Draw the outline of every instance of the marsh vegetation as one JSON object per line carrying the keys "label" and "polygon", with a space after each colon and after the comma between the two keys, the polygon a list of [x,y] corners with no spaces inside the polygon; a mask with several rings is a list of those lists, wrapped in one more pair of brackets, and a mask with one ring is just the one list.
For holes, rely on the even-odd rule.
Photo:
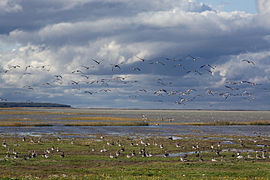
{"label": "marsh vegetation", "polygon": [[53,136],[44,136],[34,137],[30,136],[22,137],[16,137],[12,136],[0,138],[2,145],[0,148],[0,170],[1,178],[11,178],[32,179],[36,178],[69,179],[73,178],[84,179],[166,179],[215,178],[232,177],[250,178],[261,177],[265,178],[270,177],[269,168],[270,170],[270,139],[262,137],[248,137],[194,136],[152,137],[132,136],[128,137],[107,135],[93,135],[92,138],[61,138]]}
{"label": "marsh vegetation", "polygon": [[[140,118],[121,113],[84,111],[53,109],[49,110],[39,109],[10,108],[1,110],[0,126],[2,126],[0,140],[1,144],[0,149],[0,178],[29,179],[119,179],[215,179],[231,179],[235,178],[242,179],[246,178],[251,179],[255,178],[266,179],[270,177],[270,136],[264,136],[258,132],[251,132],[252,136],[231,135],[204,133],[200,127],[220,127],[219,129],[236,126],[236,131],[245,126],[250,126],[249,131],[254,131],[254,126],[263,128],[267,131],[269,123],[268,119],[249,121],[225,121],[182,122],[176,119],[166,118],[167,119],[149,118]],[[185,131],[174,132],[180,127],[184,127]],[[56,127],[62,131],[55,131],[49,127]],[[7,127],[12,133],[4,133]],[[67,131],[70,127],[74,131]],[[41,130],[39,134],[37,129]],[[107,127],[107,131],[103,131]]]}

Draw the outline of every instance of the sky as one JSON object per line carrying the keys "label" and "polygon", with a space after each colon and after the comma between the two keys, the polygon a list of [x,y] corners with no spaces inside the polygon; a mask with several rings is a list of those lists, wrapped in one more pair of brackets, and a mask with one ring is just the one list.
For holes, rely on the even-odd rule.
{"label": "sky", "polygon": [[200,2],[204,3],[213,8],[221,11],[225,11],[229,12],[234,11],[244,11],[248,13],[253,13],[253,14],[257,13],[257,11],[256,0],[198,0],[198,2]]}
{"label": "sky", "polygon": [[0,0],[0,102],[44,102],[68,104],[74,107],[101,108],[175,109],[199,109],[270,110],[270,22],[268,18],[270,14],[270,0],[262,0],[147,0],[60,0],[56,1],[48,0]]}

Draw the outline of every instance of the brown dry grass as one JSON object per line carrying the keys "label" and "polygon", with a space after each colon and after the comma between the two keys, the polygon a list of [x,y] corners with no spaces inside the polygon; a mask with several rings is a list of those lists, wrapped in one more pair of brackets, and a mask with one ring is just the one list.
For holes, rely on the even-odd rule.
{"label": "brown dry grass", "polygon": [[48,123],[32,122],[13,122],[5,121],[1,121],[0,124],[1,127],[16,126],[14,127],[25,126],[51,126],[53,125]]}
{"label": "brown dry grass", "polygon": [[74,123],[68,123],[64,125],[66,126],[148,126],[149,124],[145,122],[76,122]]}
{"label": "brown dry grass", "polygon": [[[99,116],[95,116],[93,117],[77,117],[63,118],[59,118],[57,119],[66,120],[86,120],[84,121],[90,120],[88,121],[93,120],[108,121],[142,121],[142,119],[134,118],[130,118],[114,117],[109,117]],[[146,120],[149,121],[157,121],[155,120]]]}

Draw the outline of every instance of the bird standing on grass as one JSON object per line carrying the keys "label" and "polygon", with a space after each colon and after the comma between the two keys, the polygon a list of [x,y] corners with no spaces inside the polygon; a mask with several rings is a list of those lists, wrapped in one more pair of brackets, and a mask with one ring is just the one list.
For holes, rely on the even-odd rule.
{"label": "bird standing on grass", "polygon": [[65,156],[64,152],[62,152],[61,157],[64,158]]}

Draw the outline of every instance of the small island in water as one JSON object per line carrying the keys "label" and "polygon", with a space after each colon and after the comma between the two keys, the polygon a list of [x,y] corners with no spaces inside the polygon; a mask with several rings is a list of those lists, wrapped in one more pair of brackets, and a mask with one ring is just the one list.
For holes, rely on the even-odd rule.
{"label": "small island in water", "polygon": [[0,102],[0,108],[18,107],[62,107],[69,108],[72,106],[63,104],[49,103],[44,103],[28,102]]}

